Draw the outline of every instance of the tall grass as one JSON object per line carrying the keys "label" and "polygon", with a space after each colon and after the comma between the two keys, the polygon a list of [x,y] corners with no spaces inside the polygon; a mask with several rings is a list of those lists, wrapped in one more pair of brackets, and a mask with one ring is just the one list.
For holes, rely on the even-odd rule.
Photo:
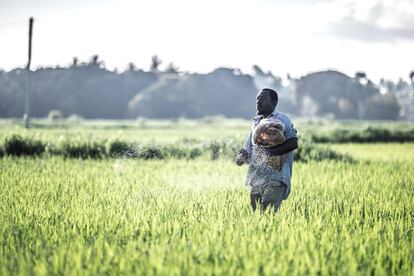
{"label": "tall grass", "polygon": [[347,163],[335,161],[295,163],[291,196],[283,203],[279,214],[252,213],[249,206],[248,192],[243,185],[246,167],[237,167],[229,160],[151,160],[121,159],[83,160],[54,157],[36,159],[5,156],[0,164],[0,235],[2,239],[0,250],[0,275],[62,274],[83,275],[111,274],[158,275],[306,275],[310,274],[335,275],[376,274],[413,275],[414,262],[413,247],[414,211],[414,162],[380,161]]}

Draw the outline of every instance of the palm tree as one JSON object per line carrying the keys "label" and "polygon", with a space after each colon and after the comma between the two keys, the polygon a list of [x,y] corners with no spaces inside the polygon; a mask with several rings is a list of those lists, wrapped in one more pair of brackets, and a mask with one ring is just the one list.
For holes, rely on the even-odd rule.
{"label": "palm tree", "polygon": [[72,67],[76,67],[78,65],[78,61],[79,61],[77,57],[73,57],[72,66]]}
{"label": "palm tree", "polygon": [[98,55],[93,55],[90,59],[90,63],[94,65],[98,65],[99,57]]}
{"label": "palm tree", "polygon": [[165,73],[176,74],[179,72],[179,68],[176,66],[171,62],[172,63],[169,63],[165,71]]}
{"label": "palm tree", "polygon": [[152,72],[158,72],[159,68],[159,66],[162,62],[157,55],[153,55],[155,56],[152,56],[152,59],[151,68],[150,68]]}
{"label": "palm tree", "polygon": [[132,62],[131,61],[128,65],[128,71],[133,72],[137,70],[137,69],[134,63]]}
{"label": "palm tree", "polygon": [[367,82],[367,76],[365,72],[356,72],[355,74],[355,78],[359,83],[364,84]]}

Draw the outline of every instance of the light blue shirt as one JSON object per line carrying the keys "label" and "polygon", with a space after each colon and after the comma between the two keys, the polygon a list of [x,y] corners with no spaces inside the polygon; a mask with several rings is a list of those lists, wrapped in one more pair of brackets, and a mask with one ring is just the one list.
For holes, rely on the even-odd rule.
{"label": "light blue shirt", "polygon": [[[245,144],[243,148],[251,155],[246,181],[246,185],[251,186],[256,186],[263,185],[266,183],[278,181],[284,183],[287,187],[284,197],[285,200],[290,192],[292,171],[293,167],[293,159],[294,151],[287,153],[287,158],[284,162],[280,171],[276,170],[266,163],[260,162],[261,158],[257,158],[261,154],[258,149],[259,147],[253,144],[252,135],[254,129],[263,117],[264,116],[257,116],[253,118],[252,127],[250,131]],[[280,112],[275,109],[269,116],[268,118],[273,118],[282,122],[285,127],[283,132],[286,139],[297,138],[296,132],[291,121],[288,116]]]}

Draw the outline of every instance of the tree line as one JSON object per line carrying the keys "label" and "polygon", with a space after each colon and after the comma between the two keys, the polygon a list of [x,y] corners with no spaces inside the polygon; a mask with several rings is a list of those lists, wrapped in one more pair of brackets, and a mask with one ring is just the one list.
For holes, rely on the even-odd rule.
{"label": "tree line", "polygon": [[30,108],[32,117],[47,117],[52,110],[57,110],[64,117],[75,115],[85,118],[120,119],[141,117],[154,118],[177,118],[181,117],[194,118],[218,115],[228,117],[251,118],[255,111],[255,98],[257,91],[264,87],[275,88],[279,93],[278,109],[287,113],[310,117],[327,116],[340,119],[381,119],[392,120],[403,119],[414,120],[414,87],[413,83],[414,73],[410,73],[411,84],[401,80],[397,83],[383,79],[377,84],[373,83],[364,72],[358,72],[352,77],[336,71],[325,71],[312,73],[298,78],[292,78],[288,75],[286,83],[281,78],[263,70],[258,66],[253,67],[254,73],[250,75],[233,68],[219,68],[209,73],[204,74],[181,72],[172,63],[164,70],[158,69],[162,61],[154,55],[150,71],[139,69],[131,63],[123,73],[106,69],[103,61],[99,60],[98,56],[93,56],[89,62],[80,62],[75,58],[70,66],[39,68],[31,72],[18,68],[7,72],[0,70],[0,118],[22,117],[24,113],[24,102],[26,89],[30,84]]}

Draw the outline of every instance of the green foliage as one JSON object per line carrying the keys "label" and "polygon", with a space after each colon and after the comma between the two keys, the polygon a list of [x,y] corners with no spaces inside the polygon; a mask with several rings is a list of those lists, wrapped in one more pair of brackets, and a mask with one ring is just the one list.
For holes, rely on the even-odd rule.
{"label": "green foliage", "polygon": [[313,161],[332,160],[348,162],[352,162],[353,160],[350,156],[345,154],[339,153],[331,149],[330,147],[316,144],[307,139],[300,139],[299,144],[298,151],[297,149],[293,158],[297,161],[308,162]]}
{"label": "green foliage", "polygon": [[363,118],[370,120],[397,120],[399,117],[400,107],[394,94],[390,94],[384,95],[378,94],[370,99],[366,104],[364,113]]}
{"label": "green foliage", "polygon": [[167,156],[166,152],[161,146],[152,144],[153,145],[149,145],[141,146],[138,148],[138,155],[137,157],[145,160],[152,159],[165,159],[166,155]]}
{"label": "green foliage", "polygon": [[[406,101],[396,101],[393,95],[403,93],[408,88],[408,83],[394,84],[388,80],[390,95],[382,96],[377,88],[384,84],[376,85],[365,76],[358,75],[352,78],[342,73],[330,70],[308,74],[298,79],[291,79],[295,86],[282,86],[281,78],[256,67],[254,75],[242,74],[239,69],[219,68],[207,74],[177,73],[173,67],[169,68],[170,73],[157,71],[147,72],[132,67],[123,73],[107,71],[94,56],[89,63],[76,63],[66,68],[40,68],[30,73],[32,80],[36,87],[32,92],[31,112],[34,117],[47,117],[50,110],[55,109],[59,110],[64,114],[78,114],[84,118],[105,119],[123,119],[139,117],[176,119],[181,117],[198,118],[209,116],[222,116],[230,118],[250,118],[253,113],[256,93],[263,85],[274,88],[280,93],[278,108],[287,113],[305,116],[313,115],[320,116],[332,115],[339,119],[397,119],[400,105],[404,106]],[[9,72],[0,71],[0,117],[20,117],[23,109],[24,88],[27,76],[24,70],[16,69]],[[50,113],[50,119],[60,117]]]}
{"label": "green foliage", "polygon": [[[40,150],[33,153],[29,150],[28,155],[53,155],[77,158],[104,158],[108,157],[117,158],[156,159],[187,159],[206,158],[214,160],[223,159],[233,160],[245,141],[250,122],[239,120],[228,120],[217,122],[203,122],[203,120],[193,120],[161,121],[142,119],[145,123],[143,127],[136,121],[93,121],[83,120],[78,124],[69,123],[64,120],[58,125],[52,123],[47,120],[34,120],[35,126],[28,131],[22,129],[19,121],[6,120],[0,121],[0,144],[4,144],[7,139],[14,141],[13,136],[19,137],[18,142],[27,145],[43,145]],[[336,154],[331,148],[319,145],[323,143],[345,143],[406,142],[414,141],[414,128],[407,123],[375,122],[369,121],[361,123],[354,121],[309,120],[305,121],[298,120],[295,126],[302,137],[309,138],[299,142],[299,149],[296,157],[298,161],[334,159],[342,160],[342,156]],[[12,151],[8,153],[4,150],[5,154],[12,155],[18,155],[20,151]]]}
{"label": "green foliage", "polygon": [[184,158],[189,158],[190,153],[189,150],[183,147],[178,147],[175,145],[166,145],[164,149],[167,153],[168,151],[168,156],[171,158],[183,159]]}
{"label": "green foliage", "polygon": [[199,118],[207,116],[216,121],[223,117],[237,118],[248,118],[252,110],[257,89],[254,85],[253,80],[250,76],[237,73],[233,69],[225,68],[219,68],[208,74],[180,75],[160,75],[159,80],[141,91],[129,102],[128,107],[130,117],[144,116],[150,118],[178,118],[182,117],[193,118]]}
{"label": "green foliage", "polygon": [[48,114],[48,119],[52,121],[54,121],[59,120],[63,118],[63,115],[61,111],[57,110],[51,110]]}
{"label": "green foliage", "polygon": [[135,157],[137,156],[137,152],[135,148],[131,145],[124,141],[122,141],[118,139],[111,139],[113,140],[108,140],[106,143],[106,153],[111,157],[125,157],[123,156],[131,157]]}
{"label": "green foliage", "polygon": [[45,149],[45,145],[40,141],[26,138],[19,135],[14,135],[5,138],[4,145],[4,153],[8,155],[23,156],[27,156],[40,155],[44,153]]}
{"label": "green foliage", "polygon": [[312,140],[316,142],[325,143],[329,142],[332,143],[347,143],[351,142],[356,143],[388,142],[407,142],[414,141],[414,128],[403,128],[393,129],[381,127],[372,127],[368,127],[363,129],[335,129],[331,131],[323,133],[317,133],[312,135]]}
{"label": "green foliage", "polygon": [[76,114],[71,114],[71,115],[67,117],[67,122],[70,123],[78,123],[84,118],[80,115]]}
{"label": "green foliage", "polygon": [[[66,68],[53,69],[49,68],[40,68],[31,72],[32,82],[36,84],[36,89],[32,89],[31,113],[32,117],[47,117],[50,110],[55,109],[59,110],[64,114],[78,114],[85,118],[107,118],[118,119],[127,117],[128,102],[141,90],[157,80],[156,74],[139,70],[126,72],[119,74],[106,70],[100,66],[100,60],[96,63],[80,64]],[[0,99],[0,117],[20,117],[24,106],[24,89],[26,82],[26,75],[24,70],[19,69],[8,72],[0,72]]]}
{"label": "green foliage", "polygon": [[219,158],[220,150],[221,146],[220,143],[213,141],[208,145],[208,149],[209,149],[211,155],[210,155],[212,160],[217,160]]}
{"label": "green foliage", "polygon": [[54,151],[52,150],[51,152],[65,157],[76,158],[80,158],[84,159],[91,158],[95,159],[97,158],[101,158],[105,156],[105,145],[102,143],[92,141],[84,140],[79,140],[71,141],[65,140],[60,143]]}
{"label": "green foliage", "polygon": [[[217,160],[220,158],[233,160],[242,145],[236,140],[221,141],[216,140],[206,143],[202,143],[196,140],[192,140],[184,139],[175,144],[165,143],[156,143],[152,142],[139,144],[131,143],[117,139],[91,141],[91,138],[87,139],[63,139],[55,143],[45,143],[15,135],[5,139],[6,153],[10,155],[39,155],[44,153],[73,158],[102,158],[106,157],[147,159],[195,159],[207,154],[211,160]],[[311,160],[352,160],[350,158],[335,152],[328,147],[315,144],[305,139],[301,140],[299,148],[295,155],[295,160],[307,162]],[[191,141],[184,144],[183,141]]]}
{"label": "green foliage", "polygon": [[359,113],[359,104],[363,110],[367,102],[373,97],[379,94],[379,90],[372,82],[367,79],[365,84],[361,80],[361,76],[357,76],[356,78],[352,78],[340,72],[329,70],[327,71],[311,73],[300,78],[297,82],[297,87],[295,92],[297,104],[297,109],[304,116],[323,116],[329,114],[334,114],[335,118],[342,119],[363,119],[358,117]]}
{"label": "green foliage", "polygon": [[190,150],[189,159],[195,159],[201,156],[202,155],[202,151],[198,148],[194,148]]}
{"label": "green foliage", "polygon": [[227,139],[226,141],[222,141],[214,140],[210,142],[205,145],[205,149],[209,152],[210,157],[212,160],[216,160],[220,157],[226,158],[233,159],[236,157],[237,153],[243,145],[241,142],[234,139]]}

